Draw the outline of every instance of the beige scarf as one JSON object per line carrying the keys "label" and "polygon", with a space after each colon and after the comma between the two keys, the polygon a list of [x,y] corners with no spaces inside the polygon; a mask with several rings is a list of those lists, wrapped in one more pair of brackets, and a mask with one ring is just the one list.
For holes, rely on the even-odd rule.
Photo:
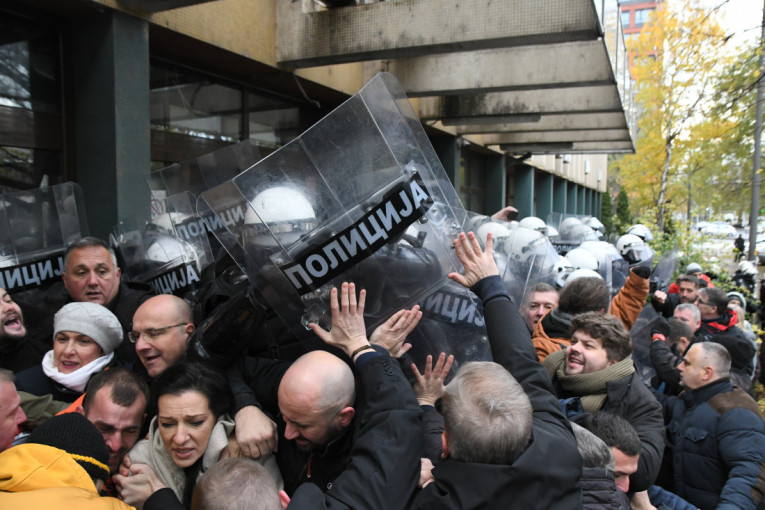
{"label": "beige scarf", "polygon": [[543,365],[547,370],[551,378],[556,377],[564,391],[580,398],[584,410],[588,412],[595,412],[601,409],[607,397],[606,382],[623,378],[634,373],[634,367],[631,355],[620,361],[601,370],[592,373],[568,375],[564,373],[565,357],[566,350],[562,350],[549,354],[544,360]]}

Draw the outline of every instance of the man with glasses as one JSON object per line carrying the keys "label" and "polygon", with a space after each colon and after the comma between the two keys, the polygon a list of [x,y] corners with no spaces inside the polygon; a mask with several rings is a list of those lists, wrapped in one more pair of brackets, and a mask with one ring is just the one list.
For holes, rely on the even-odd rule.
{"label": "man with glasses", "polygon": [[129,340],[135,345],[135,352],[147,372],[149,377],[153,379],[170,367],[181,361],[185,356],[187,345],[195,329],[191,308],[184,300],[174,295],[165,294],[150,298],[137,309],[133,317],[133,326],[128,335]]}
{"label": "man with glasses", "polygon": [[[196,328],[194,324],[192,311],[190,305],[180,297],[168,294],[151,297],[138,308],[133,317],[133,327],[128,333],[128,338],[135,347],[135,351],[147,373],[149,378],[153,379],[170,367],[182,361],[185,357],[189,342]],[[230,454],[235,457],[240,454],[247,457],[256,458],[272,451],[276,445],[276,424],[252,402],[256,402],[250,389],[242,382],[244,388],[234,387],[237,409],[235,416],[236,428],[236,445],[232,443]],[[241,378],[234,375],[229,379],[236,385]],[[151,409],[147,421],[149,423],[156,409]]]}
{"label": "man with glasses", "polygon": [[742,330],[736,326],[740,320],[735,311],[728,309],[728,298],[724,290],[716,288],[703,288],[699,290],[696,303],[701,315],[701,325],[699,329],[699,335],[703,341],[712,341],[722,344],[729,352],[732,364],[731,369],[731,377],[734,383],[746,391],[751,391],[757,346],[750,340],[746,336]]}

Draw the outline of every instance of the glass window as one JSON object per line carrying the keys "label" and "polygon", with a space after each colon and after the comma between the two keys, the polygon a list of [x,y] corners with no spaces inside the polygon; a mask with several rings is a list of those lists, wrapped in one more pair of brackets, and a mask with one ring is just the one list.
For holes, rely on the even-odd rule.
{"label": "glass window", "polygon": [[630,25],[630,11],[622,11],[621,14],[621,18],[622,26],[625,27],[629,27]]}
{"label": "glass window", "polygon": [[256,92],[241,84],[230,82],[174,64],[152,59],[151,68],[151,104],[152,160],[157,168],[193,158],[245,139],[254,140],[261,149],[261,156],[265,156],[298,136],[318,119],[306,114],[299,103],[260,91]]}
{"label": "glass window", "polygon": [[653,9],[636,9],[635,12],[635,26],[639,26],[644,24],[648,22],[649,16]]}
{"label": "glass window", "polygon": [[55,184],[63,182],[62,154],[63,150],[63,130],[58,32],[56,28],[46,27],[41,19],[0,10],[0,32],[3,36],[0,46],[0,193]]}

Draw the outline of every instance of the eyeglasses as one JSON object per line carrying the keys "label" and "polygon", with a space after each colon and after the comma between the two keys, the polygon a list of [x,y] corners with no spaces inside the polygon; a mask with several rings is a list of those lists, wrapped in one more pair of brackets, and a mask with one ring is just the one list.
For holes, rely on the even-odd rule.
{"label": "eyeglasses", "polygon": [[154,340],[156,339],[167,331],[172,328],[182,326],[184,326],[188,323],[180,323],[177,324],[160,328],[148,328],[142,331],[135,330],[128,332],[128,338],[131,343],[136,343],[139,338],[143,335],[150,340]]}
{"label": "eyeglasses", "polygon": [[697,304],[700,305],[704,305],[711,306],[709,302],[702,301],[699,297],[697,300]]}

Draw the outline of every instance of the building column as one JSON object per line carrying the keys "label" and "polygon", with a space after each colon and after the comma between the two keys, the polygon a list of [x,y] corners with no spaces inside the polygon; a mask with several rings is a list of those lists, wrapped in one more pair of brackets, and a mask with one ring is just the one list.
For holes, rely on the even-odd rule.
{"label": "building column", "polygon": [[567,193],[566,208],[565,213],[571,215],[577,214],[578,187],[577,184],[567,180]]}
{"label": "building column", "polygon": [[535,192],[534,185],[534,167],[523,164],[514,167],[515,173],[515,198],[513,206],[519,211],[519,218],[522,218],[533,215],[534,196]]}
{"label": "building column", "polygon": [[71,52],[66,56],[71,65],[71,88],[74,99],[76,179],[83,189],[91,234],[105,239],[112,228],[120,221],[137,214],[148,218],[150,209],[149,191],[147,179],[150,172],[149,43],[147,22],[109,8],[97,14],[75,17],[71,27]]}
{"label": "building column", "polygon": [[553,177],[553,203],[552,212],[563,214],[566,212],[567,195],[567,181],[557,177]]}
{"label": "building column", "polygon": [[553,202],[554,198],[553,185],[554,175],[546,172],[540,172],[536,193],[537,197],[535,215],[545,221],[549,214],[553,212]]}
{"label": "building column", "polygon": [[585,189],[583,186],[577,185],[577,198],[576,215],[585,215]]}
{"label": "building column", "polygon": [[484,205],[485,209],[489,215],[502,209],[507,205],[506,200],[506,178],[507,180],[506,164],[504,155],[499,154],[485,157],[485,186]]}

